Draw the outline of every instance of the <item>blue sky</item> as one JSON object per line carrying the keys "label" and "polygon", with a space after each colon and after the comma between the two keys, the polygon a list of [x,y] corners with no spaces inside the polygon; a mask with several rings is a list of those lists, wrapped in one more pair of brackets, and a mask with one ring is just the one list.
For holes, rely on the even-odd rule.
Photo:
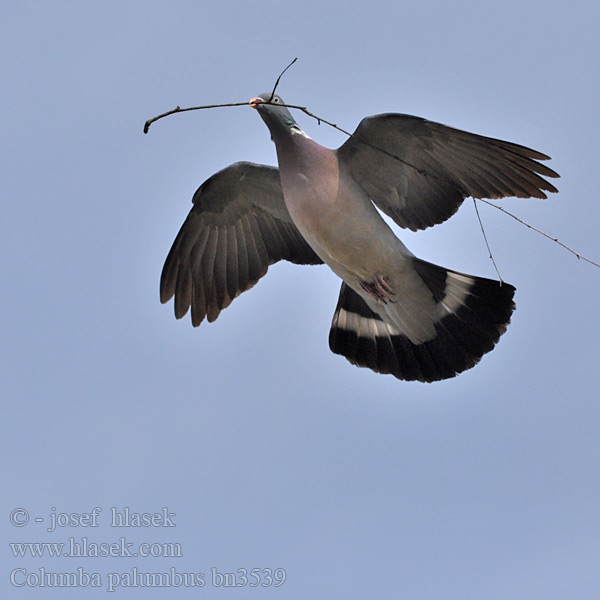
{"label": "blue sky", "polygon": [[[403,382],[354,367],[328,351],[327,337],[340,283],[326,268],[279,264],[212,323],[196,329],[157,300],[161,266],[200,182],[238,159],[275,165],[275,149],[259,116],[247,106],[171,116],[142,134],[143,121],[174,106],[243,101],[270,89],[282,68],[298,56],[278,87],[282,97],[352,131],[366,114],[404,112],[535,148],[552,156],[560,193],[545,201],[506,199],[501,205],[593,259],[599,260],[597,182],[599,121],[597,107],[600,6],[595,2],[332,2],[92,2],[16,3],[4,9],[0,28],[3,144],[2,245],[2,474],[3,598],[99,597],[91,586],[68,590],[34,585],[38,571],[98,573],[104,592],[112,575],[176,572],[205,574],[205,587],[117,588],[121,598],[210,597],[501,599],[596,599],[600,585],[599,374],[598,270],[492,208],[479,207],[502,278],[517,287],[517,310],[500,345],[475,368],[452,380],[429,385]],[[461,271],[495,278],[470,200],[453,219],[424,233],[397,232],[418,257]],[[179,543],[181,557],[14,557],[9,542],[67,543],[85,537],[96,543]],[[210,571],[285,569],[286,583],[266,591],[241,585],[234,591],[213,585]],[[140,513],[174,512],[175,527],[111,528],[112,508]],[[298,122],[317,142],[337,148],[345,136],[299,113]],[[48,532],[52,514],[88,514],[101,507],[97,528],[71,524]],[[13,509],[26,509],[30,522],[18,527],[8,520]]]}

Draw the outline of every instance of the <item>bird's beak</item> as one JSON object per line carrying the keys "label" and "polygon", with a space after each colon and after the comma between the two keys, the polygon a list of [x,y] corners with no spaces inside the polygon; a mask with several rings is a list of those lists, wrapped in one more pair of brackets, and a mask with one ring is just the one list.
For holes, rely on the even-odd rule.
{"label": "bird's beak", "polygon": [[258,97],[254,98],[252,98],[249,102],[249,103],[251,107],[256,109],[260,103],[261,104],[265,102],[264,101],[262,98]]}

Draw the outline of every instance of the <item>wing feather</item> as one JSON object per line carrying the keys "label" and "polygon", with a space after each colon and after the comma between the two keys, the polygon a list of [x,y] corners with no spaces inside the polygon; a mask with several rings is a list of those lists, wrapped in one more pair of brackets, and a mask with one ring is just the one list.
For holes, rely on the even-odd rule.
{"label": "wing feather", "polygon": [[546,198],[546,192],[557,192],[556,188],[543,177],[556,178],[559,174],[537,161],[548,160],[548,156],[524,146],[459,130],[414,116],[398,114],[384,114],[364,118],[354,133],[337,151],[338,158],[355,180],[379,207],[399,225],[414,230],[423,229],[442,222],[452,216],[467,197],[496,199],[513,196],[523,198]]}
{"label": "wing feather", "polygon": [[160,294],[161,302],[166,303],[175,295],[175,317],[182,318],[191,307],[193,325],[197,326],[206,318],[210,323],[239,295],[253,286],[267,271],[270,265],[283,259],[299,264],[322,264],[320,260],[296,228],[286,208],[277,168],[240,161],[215,174],[199,187],[193,198],[194,205],[178,234],[168,255],[161,275]]}

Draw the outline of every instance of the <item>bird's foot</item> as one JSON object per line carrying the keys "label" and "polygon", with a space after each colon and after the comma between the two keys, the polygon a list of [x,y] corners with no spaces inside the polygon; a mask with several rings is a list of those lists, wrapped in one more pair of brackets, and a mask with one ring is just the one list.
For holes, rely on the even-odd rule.
{"label": "bird's foot", "polygon": [[360,287],[364,290],[377,301],[386,304],[389,302],[396,302],[393,298],[395,294],[390,285],[389,285],[385,276],[376,275],[373,281],[369,282],[365,281],[360,281]]}

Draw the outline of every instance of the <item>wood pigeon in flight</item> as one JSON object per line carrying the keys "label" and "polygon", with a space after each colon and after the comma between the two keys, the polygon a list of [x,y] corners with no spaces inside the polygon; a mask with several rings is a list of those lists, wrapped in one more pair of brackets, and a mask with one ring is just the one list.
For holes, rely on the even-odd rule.
{"label": "wood pigeon in flight", "polygon": [[343,281],[329,336],[330,350],[347,358],[351,363],[402,379],[431,382],[452,377],[473,366],[492,349],[510,322],[515,288],[509,284],[452,271],[417,258],[400,241],[377,210],[376,206],[401,226],[415,231],[441,223],[453,215],[466,197],[494,199],[512,196],[546,198],[545,192],[558,192],[545,178],[559,175],[539,162],[550,157],[523,146],[462,131],[417,117],[401,114],[382,114],[364,118],[352,136],[337,150],[328,149],[313,141],[298,125],[279,96],[267,93],[249,101],[267,125],[276,146],[279,168],[240,161],[218,172],[202,184],[193,197],[193,206],[168,255],[161,275],[160,298],[164,304],[174,296],[175,317],[182,318],[191,306],[192,325],[197,326],[206,318],[212,323],[236,297],[256,284],[272,264],[283,259],[298,264],[327,264]]}

